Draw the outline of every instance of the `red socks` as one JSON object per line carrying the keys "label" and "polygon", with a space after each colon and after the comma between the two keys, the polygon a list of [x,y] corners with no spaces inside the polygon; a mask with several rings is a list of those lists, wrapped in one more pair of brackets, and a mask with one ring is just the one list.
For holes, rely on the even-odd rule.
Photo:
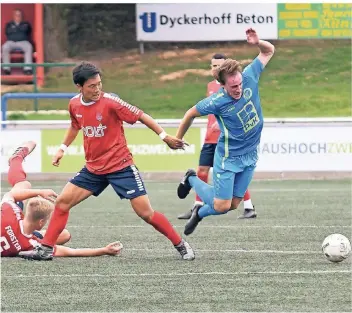
{"label": "red socks", "polygon": [[59,208],[60,207],[55,207],[55,209],[53,213],[47,230],[42,241],[42,244],[53,247],[55,245],[58,238],[61,233],[64,229],[67,223],[69,215],[69,211],[64,211]]}
{"label": "red socks", "polygon": [[[204,173],[203,171],[199,171],[198,169],[197,174],[197,176],[203,181],[207,183],[208,181],[208,173]],[[202,202],[202,200],[197,194],[196,196],[196,201],[198,201]]]}
{"label": "red socks", "polygon": [[8,173],[8,181],[11,186],[13,186],[18,183],[26,180],[26,174],[23,169],[22,165],[23,159],[21,156],[17,156],[19,157],[14,157],[10,162],[10,167]]}
{"label": "red socks", "polygon": [[165,236],[172,242],[174,246],[178,245],[181,241],[182,239],[181,237],[176,231],[168,220],[162,213],[155,211],[149,222],[149,224],[153,226],[154,228]]}
{"label": "red socks", "polygon": [[249,190],[246,190],[246,192],[244,196],[243,200],[246,201],[251,199],[250,195]]}

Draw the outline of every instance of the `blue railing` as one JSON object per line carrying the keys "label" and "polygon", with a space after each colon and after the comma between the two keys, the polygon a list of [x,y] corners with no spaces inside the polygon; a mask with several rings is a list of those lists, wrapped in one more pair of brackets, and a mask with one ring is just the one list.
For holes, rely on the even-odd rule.
{"label": "blue railing", "polygon": [[[10,99],[70,99],[78,94],[76,93],[7,93],[1,96],[1,103],[2,121],[6,121],[7,105],[7,101]],[[2,128],[3,128],[7,127],[3,123]]]}

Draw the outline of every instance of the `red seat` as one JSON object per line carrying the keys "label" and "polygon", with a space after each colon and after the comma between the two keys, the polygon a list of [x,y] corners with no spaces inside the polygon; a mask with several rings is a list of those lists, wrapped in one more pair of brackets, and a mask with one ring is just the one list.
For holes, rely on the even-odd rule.
{"label": "red seat", "polygon": [[[22,52],[11,52],[11,60],[12,62],[16,61],[23,60],[24,56],[24,53]],[[37,53],[35,52],[33,52],[33,59],[35,60],[37,56]]]}
{"label": "red seat", "polygon": [[29,83],[33,82],[33,75],[14,74],[13,74],[11,75],[1,75],[1,79],[3,82],[12,83],[23,83],[21,84]]}

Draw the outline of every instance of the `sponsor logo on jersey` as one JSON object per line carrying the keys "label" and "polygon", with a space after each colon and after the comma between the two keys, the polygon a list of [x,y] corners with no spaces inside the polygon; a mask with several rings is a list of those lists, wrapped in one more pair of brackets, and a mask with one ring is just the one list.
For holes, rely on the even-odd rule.
{"label": "sponsor logo on jersey", "polygon": [[243,129],[245,133],[246,133],[255,127],[260,121],[258,114],[254,105],[252,101],[249,101],[243,108],[242,110],[237,113],[237,115],[241,121],[243,125]]}
{"label": "sponsor logo on jersey", "polygon": [[107,129],[107,126],[101,124],[101,123],[97,126],[89,126],[83,127],[82,125],[82,129],[84,136],[89,137],[104,137],[105,133],[104,130]]}

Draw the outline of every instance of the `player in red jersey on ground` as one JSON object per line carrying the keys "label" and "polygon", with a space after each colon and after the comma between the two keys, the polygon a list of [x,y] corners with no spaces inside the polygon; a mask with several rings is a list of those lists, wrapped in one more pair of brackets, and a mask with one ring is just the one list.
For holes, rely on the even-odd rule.
{"label": "player in red jersey on ground", "polygon": [[184,149],[185,142],[174,137],[166,134],[162,127],[151,117],[138,108],[129,104],[121,99],[102,91],[101,73],[96,66],[90,63],[84,62],[73,69],[73,80],[80,93],[69,101],[69,109],[71,124],[64,138],[63,143],[53,159],[53,165],[58,166],[67,148],[74,140],[78,134],[79,130],[83,131],[86,166],[65,186],[62,192],[57,198],[54,212],[41,245],[31,251],[19,253],[24,258],[39,260],[53,260],[53,247],[57,238],[66,225],[71,208],[85,199],[92,195],[97,196],[110,184],[121,199],[129,199],[132,207],[138,216],[151,225],[158,231],[169,239],[181,255],[184,260],[193,260],[195,256],[193,251],[189,244],[182,239],[164,215],[152,209],[144,184],[137,168],[134,164],[132,156],[128,148],[124,134],[123,122],[133,124],[139,121],[155,132],[171,149]]}
{"label": "player in red jersey on ground", "polygon": [[[57,195],[52,189],[31,189],[31,184],[26,178],[26,174],[23,169],[22,163],[26,156],[32,152],[36,145],[34,142],[27,142],[19,147],[9,161],[8,181],[13,186],[11,190],[5,194],[1,202],[1,224],[0,251],[1,257],[16,257],[20,251],[24,251],[31,250],[39,244],[45,232],[41,230],[49,219],[54,207],[53,201]],[[105,247],[96,249],[72,249],[62,245],[70,240],[70,234],[65,228],[59,236],[54,247],[54,255],[60,257],[95,256],[106,254],[113,255],[120,253],[122,246],[119,242],[115,242]],[[25,214],[23,214],[21,205],[17,205],[24,200],[28,200],[26,207]]]}
{"label": "player in red jersey on ground", "polygon": [[[214,115],[208,115],[207,130],[204,143],[200,155],[199,164],[197,172],[197,176],[203,181],[207,183],[210,169],[213,165],[214,156],[216,147],[220,133],[220,129],[216,119]],[[238,218],[256,218],[257,214],[251,200],[249,191],[247,190],[245,194],[243,199],[244,205],[244,213]],[[210,66],[213,77],[216,70],[227,58],[224,54],[217,53],[212,57]],[[197,194],[196,199],[192,210],[190,210],[178,216],[178,219],[189,219],[191,216],[193,210],[204,205],[202,201]],[[221,84],[215,79],[207,84],[207,97],[219,91]]]}

